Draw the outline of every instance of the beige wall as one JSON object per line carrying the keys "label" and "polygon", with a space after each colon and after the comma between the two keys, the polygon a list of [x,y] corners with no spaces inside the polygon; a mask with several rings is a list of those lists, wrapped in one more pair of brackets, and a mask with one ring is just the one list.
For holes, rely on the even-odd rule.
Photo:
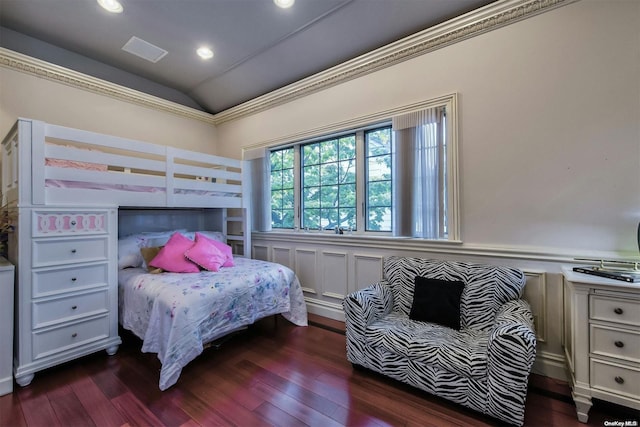
{"label": "beige wall", "polygon": [[632,0],[583,0],[490,32],[260,113],[218,126],[219,154],[240,157],[242,147],[289,136],[345,120],[455,92],[460,93],[460,127],[461,219],[462,237],[466,245],[519,248],[574,255],[637,256],[636,229],[640,216],[640,3]]}
{"label": "beige wall", "polygon": [[40,120],[55,124],[103,133],[191,150],[216,154],[216,127],[212,124],[171,113],[156,110],[83,90],[14,70],[0,67],[0,134],[4,136],[18,117],[22,117]]}

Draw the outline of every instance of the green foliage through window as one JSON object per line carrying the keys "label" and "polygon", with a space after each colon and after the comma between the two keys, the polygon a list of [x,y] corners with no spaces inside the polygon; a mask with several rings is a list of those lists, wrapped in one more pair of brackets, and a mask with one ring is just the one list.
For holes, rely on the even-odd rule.
{"label": "green foliage through window", "polygon": [[271,206],[272,228],[294,228],[294,222],[294,148],[288,148],[271,152],[270,157],[271,169]]}
{"label": "green foliage through window", "polygon": [[311,229],[333,229],[337,227],[356,230],[356,137],[354,133],[336,138],[307,144],[301,146],[302,198],[301,202],[302,210],[301,227]]}
{"label": "green foliage through window", "polygon": [[366,181],[366,191],[365,218],[367,231],[391,231],[392,193],[392,163],[391,126],[372,130],[365,132],[365,143],[366,159],[365,163]]}

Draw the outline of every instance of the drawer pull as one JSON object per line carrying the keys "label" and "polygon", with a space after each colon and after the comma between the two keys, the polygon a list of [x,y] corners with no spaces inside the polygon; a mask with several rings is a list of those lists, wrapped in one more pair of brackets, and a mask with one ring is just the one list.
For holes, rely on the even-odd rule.
{"label": "drawer pull", "polygon": [[623,384],[624,383],[624,379],[622,377],[618,376],[615,377],[615,382],[619,384]]}
{"label": "drawer pull", "polygon": [[77,281],[77,278],[76,277],[72,277],[71,280],[73,282]]}
{"label": "drawer pull", "polygon": [[621,341],[615,341],[614,343],[616,347],[621,348],[625,347],[624,346],[624,343]]}
{"label": "drawer pull", "polygon": [[69,223],[73,226],[77,225],[76,224],[76,221],[74,220]]}
{"label": "drawer pull", "polygon": [[72,249],[71,252],[73,254],[75,254],[77,252],[76,249]]}
{"label": "drawer pull", "polygon": [[77,309],[77,305],[75,305],[71,307],[73,309],[71,310],[76,310]]}
{"label": "drawer pull", "polygon": [[618,307],[614,309],[614,313],[618,314],[619,315],[623,314],[623,309]]}
{"label": "drawer pull", "polygon": [[[71,336],[72,338],[76,338],[78,334],[77,333],[73,333]],[[616,382],[617,380],[617,378],[620,378],[618,377],[616,377]]]}

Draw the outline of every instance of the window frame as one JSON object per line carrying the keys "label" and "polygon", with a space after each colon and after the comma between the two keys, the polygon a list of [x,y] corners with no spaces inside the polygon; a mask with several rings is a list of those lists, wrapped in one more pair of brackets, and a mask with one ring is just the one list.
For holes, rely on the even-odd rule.
{"label": "window frame", "polygon": [[[259,145],[268,152],[289,147],[299,147],[304,144],[325,140],[356,132],[356,159],[357,163],[356,172],[356,213],[358,224],[357,229],[351,234],[363,237],[368,236],[392,237],[392,232],[380,231],[365,231],[366,218],[364,217],[365,207],[365,172],[364,131],[389,125],[392,117],[403,114],[433,107],[441,106],[445,107],[446,115],[447,155],[446,159],[447,177],[445,185],[447,192],[447,227],[448,233],[446,239],[430,239],[414,238],[430,242],[444,242],[461,243],[460,226],[458,132],[458,94],[454,93],[402,107],[387,110],[339,123],[328,125],[315,130],[296,134]],[[301,218],[301,180],[299,171],[296,178],[296,172],[301,170],[300,149],[295,149],[294,154],[295,158],[294,169],[295,206],[294,211],[294,229],[277,228],[272,231],[280,233],[296,232],[300,230]],[[334,234],[329,230],[320,232],[313,230],[317,234]],[[401,239],[407,240],[406,236]]]}

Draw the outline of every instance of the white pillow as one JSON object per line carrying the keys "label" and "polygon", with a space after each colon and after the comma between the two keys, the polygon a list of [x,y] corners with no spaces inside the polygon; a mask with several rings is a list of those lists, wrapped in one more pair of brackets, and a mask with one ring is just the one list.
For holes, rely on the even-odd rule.
{"label": "white pillow", "polygon": [[143,260],[140,250],[145,240],[141,235],[131,235],[118,240],[118,269],[123,269],[129,267],[141,267]]}

